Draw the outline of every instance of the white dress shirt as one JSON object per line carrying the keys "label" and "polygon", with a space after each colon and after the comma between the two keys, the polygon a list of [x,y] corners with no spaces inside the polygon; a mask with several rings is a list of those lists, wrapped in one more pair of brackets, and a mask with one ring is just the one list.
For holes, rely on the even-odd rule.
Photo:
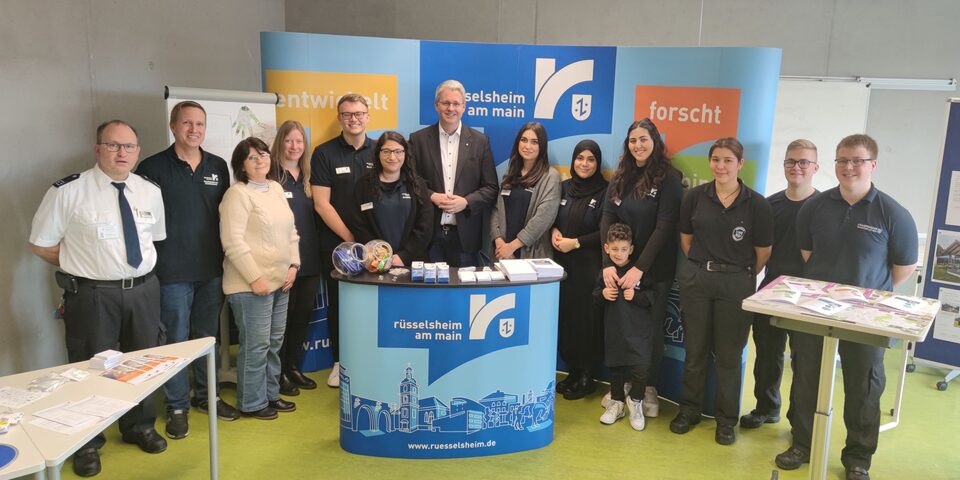
{"label": "white dress shirt", "polygon": [[[443,175],[444,189],[445,193],[449,195],[453,195],[456,176],[462,121],[453,134],[447,134],[441,126],[438,126],[439,130],[439,142]],[[447,212],[442,212],[440,222],[441,225],[456,225],[456,219],[455,215]]]}

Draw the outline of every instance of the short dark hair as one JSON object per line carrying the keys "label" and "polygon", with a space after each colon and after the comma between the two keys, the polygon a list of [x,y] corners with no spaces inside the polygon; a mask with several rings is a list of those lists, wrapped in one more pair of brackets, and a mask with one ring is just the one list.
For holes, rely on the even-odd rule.
{"label": "short dark hair", "polygon": [[625,241],[632,244],[632,230],[627,224],[621,223],[614,223],[608,229],[606,237],[606,243],[611,243],[617,241]]}
{"label": "short dark hair", "polygon": [[233,152],[231,160],[231,166],[235,180],[242,183],[247,183],[249,179],[243,167],[245,161],[248,156],[251,149],[253,149],[260,153],[270,153],[269,146],[262,140],[255,137],[248,137],[238,143]]}
{"label": "short dark hair", "polygon": [[126,126],[132,130],[134,134],[138,137],[137,130],[133,126],[126,122],[122,120],[117,119],[113,119],[104,122],[99,125],[96,130],[96,140],[97,144],[101,143],[102,139],[102,134],[105,129],[109,126],[114,125],[121,125]]}
{"label": "short dark hair", "polygon": [[196,108],[200,110],[204,113],[204,117],[206,117],[206,112],[203,106],[195,101],[186,100],[178,103],[171,109],[170,116],[170,125],[172,126],[176,123],[180,113],[184,108]]}

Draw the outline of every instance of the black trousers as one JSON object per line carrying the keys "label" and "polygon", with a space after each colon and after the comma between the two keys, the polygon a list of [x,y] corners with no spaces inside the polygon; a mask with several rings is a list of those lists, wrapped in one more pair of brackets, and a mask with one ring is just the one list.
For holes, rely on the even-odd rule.
{"label": "black trousers", "polygon": [[[161,309],[159,281],[152,273],[145,282],[129,289],[123,289],[118,286],[104,286],[81,282],[76,293],[64,292],[64,312],[65,336],[68,359],[71,363],[88,360],[97,353],[110,349],[127,352],[154,347],[166,343],[160,316]],[[152,394],[119,419],[120,432],[136,435],[154,428],[157,402],[156,394]],[[102,432],[81,448],[98,448],[104,444],[105,439]]]}
{"label": "black trousers", "polygon": [[738,420],[742,370],[741,358],[753,319],[753,314],[742,310],[741,301],[755,291],[755,276],[748,272],[727,273],[719,272],[709,272],[687,259],[681,268],[679,276],[685,353],[683,384],[680,411],[692,417],[698,417],[702,412],[710,354],[714,355],[716,367],[716,421],[718,425],[736,425]]}
{"label": "black trousers", "polygon": [[649,367],[646,378],[646,384],[655,387],[659,384],[659,380],[660,366],[664,350],[664,342],[666,323],[667,308],[669,300],[669,292],[673,282],[671,279],[670,281],[658,282],[654,284],[655,297],[654,302],[651,307],[651,315],[653,320],[658,326],[652,341],[651,357]]}
{"label": "black trousers", "polygon": [[[650,368],[648,364],[609,367],[610,373],[610,392],[612,400],[624,401],[627,394],[635,400],[642,400],[644,396],[644,392],[647,380],[647,370]],[[625,382],[631,382],[631,388],[629,392],[625,392]]]}
{"label": "black trousers", "polygon": [[316,297],[321,278],[319,275],[298,277],[294,283],[289,293],[287,321],[284,339],[280,352],[281,372],[289,372],[293,370],[299,370],[299,359],[302,349],[303,342],[316,305]]}
{"label": "black trousers", "polygon": [[753,338],[756,350],[756,357],[753,372],[755,381],[754,394],[757,401],[756,408],[758,413],[770,416],[779,416],[782,403],[780,389],[784,365],[783,358],[787,340],[787,331],[771,325],[769,316],[756,314],[753,323]]}
{"label": "black trousers", "polygon": [[334,361],[339,362],[339,282],[330,276],[334,269],[332,258],[332,251],[321,251],[320,255],[321,259],[321,268],[323,281],[326,287],[327,295],[327,315],[328,333]]}
{"label": "black trousers", "polygon": [[[859,467],[869,469],[878,444],[880,420],[880,398],[884,390],[886,381],[883,360],[886,349],[840,340],[838,350],[840,356],[845,398],[843,416],[847,432],[846,443],[841,454],[842,463],[846,468]],[[790,342],[792,353],[793,382],[791,388],[788,415],[791,424],[793,445],[804,451],[810,451],[819,380],[823,337],[797,332],[790,332]]]}
{"label": "black trousers", "polygon": [[479,266],[480,262],[478,252],[465,252],[463,248],[457,228],[454,226],[445,228],[435,223],[434,228],[434,235],[428,250],[428,256],[431,262],[446,262],[452,267],[460,267]]}

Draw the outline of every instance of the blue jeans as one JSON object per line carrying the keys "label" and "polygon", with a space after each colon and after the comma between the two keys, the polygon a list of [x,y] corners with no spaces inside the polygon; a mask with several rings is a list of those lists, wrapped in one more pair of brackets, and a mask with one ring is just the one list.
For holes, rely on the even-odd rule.
{"label": "blue jeans", "polygon": [[[203,281],[161,284],[161,320],[166,330],[166,343],[169,344],[211,336],[217,337],[219,329],[219,320],[224,301],[222,286],[222,276]],[[190,389],[188,369],[184,369],[169,380],[164,386],[167,410],[188,409],[190,404]],[[205,358],[200,358],[192,363],[196,398],[205,400],[207,396],[207,364]],[[216,362],[219,369],[219,355]],[[220,386],[216,386],[218,395]]]}
{"label": "blue jeans", "polygon": [[254,412],[267,406],[269,400],[279,400],[279,383],[278,378],[281,372],[279,354],[284,336],[289,293],[279,289],[265,296],[257,296],[251,292],[243,292],[227,295],[239,332],[239,348],[237,362],[237,384],[238,408],[244,412]]}

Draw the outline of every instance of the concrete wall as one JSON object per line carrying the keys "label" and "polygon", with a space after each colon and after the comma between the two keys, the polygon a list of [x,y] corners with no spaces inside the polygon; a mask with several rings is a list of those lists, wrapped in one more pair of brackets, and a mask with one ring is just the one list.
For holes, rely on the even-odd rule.
{"label": "concrete wall", "polygon": [[[960,40],[960,2],[949,0],[812,0],[797,2],[782,0],[590,0],[462,0],[402,2],[370,0],[345,3],[329,0],[286,0],[286,31],[459,41],[583,45],[660,46],[740,46],[777,47],[783,50],[782,75],[894,77],[911,78],[960,78],[960,58],[955,49]],[[960,92],[872,91],[867,130],[882,145],[874,182],[909,208],[922,232],[927,230],[933,196],[932,187],[942,145],[945,102],[949,95],[960,96]],[[834,146],[822,145],[822,160],[832,163]],[[834,175],[829,165],[819,174]]]}
{"label": "concrete wall", "polygon": [[140,131],[141,158],[166,147],[166,126],[162,95],[164,85],[260,91],[259,32],[284,30],[284,4],[282,0],[166,0],[162,2],[142,0],[3,0],[0,18],[0,89],[6,113],[0,121],[0,223],[5,231],[0,238],[0,375],[66,362],[61,323],[51,315],[61,296],[53,281],[53,268],[28,252],[27,244],[32,217],[43,195],[53,181],[93,165],[94,128],[105,119],[122,118],[132,123]]}

